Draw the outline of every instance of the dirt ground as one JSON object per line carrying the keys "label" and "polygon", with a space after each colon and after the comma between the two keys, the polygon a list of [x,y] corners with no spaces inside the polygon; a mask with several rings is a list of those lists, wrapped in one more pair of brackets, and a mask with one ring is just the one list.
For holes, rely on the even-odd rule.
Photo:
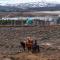
{"label": "dirt ground", "polygon": [[[25,28],[19,27],[21,28],[0,28],[0,60],[60,60],[60,29],[59,28],[57,29],[51,30],[46,32],[44,31],[41,32],[41,29],[43,28],[37,27],[33,27],[35,28],[29,27],[27,28],[23,27]],[[41,49],[40,53],[34,53],[28,52],[24,51],[26,52],[22,52],[18,51],[20,50],[19,46],[21,45],[19,45],[21,40],[24,40],[23,37],[25,38],[25,37],[29,35],[29,34],[33,36],[32,37],[35,39],[33,40],[37,39],[38,43],[38,44],[47,43],[48,43],[48,42],[52,44],[51,47],[54,49],[51,49],[51,48],[47,50],[43,49]]]}
{"label": "dirt ground", "polygon": [[42,51],[39,53],[26,52],[19,52],[15,54],[2,54],[1,52],[0,56],[0,60],[60,60],[60,51],[56,50],[45,50],[47,51]]}

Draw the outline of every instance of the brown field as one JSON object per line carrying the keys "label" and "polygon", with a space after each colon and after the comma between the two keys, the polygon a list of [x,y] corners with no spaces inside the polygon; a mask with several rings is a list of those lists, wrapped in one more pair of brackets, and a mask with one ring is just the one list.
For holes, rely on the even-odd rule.
{"label": "brown field", "polygon": [[[58,25],[54,25],[52,26],[48,26],[42,27],[38,26],[32,27],[11,27],[13,26],[9,27],[6,26],[0,27],[0,60],[60,60],[60,26]],[[47,48],[43,46],[42,47],[45,49],[40,49],[40,53],[35,53],[27,52],[26,50],[24,53],[20,47],[19,48],[20,44],[21,39],[22,40],[26,40],[27,35],[28,36],[30,36],[34,39],[32,40],[37,40],[39,45],[41,46],[41,44],[44,43],[51,43],[52,45],[53,46],[48,46]]]}

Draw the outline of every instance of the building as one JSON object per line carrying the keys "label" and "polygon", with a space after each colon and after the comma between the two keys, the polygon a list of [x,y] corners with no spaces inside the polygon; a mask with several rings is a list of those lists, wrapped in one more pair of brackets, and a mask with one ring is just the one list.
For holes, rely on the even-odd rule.
{"label": "building", "polygon": [[[14,26],[17,25],[17,26],[19,25],[20,26],[26,25],[26,23],[25,23],[27,19],[32,19],[33,23],[30,25],[37,26],[38,24],[40,26],[54,25],[57,24],[57,19],[58,19],[58,16],[50,16],[49,14],[48,16],[36,16],[36,17],[13,17],[11,18],[11,17],[2,17],[2,19],[0,20],[0,24],[5,24],[5,25],[14,25]],[[4,19],[4,22],[3,22]],[[1,20],[2,20],[2,21]],[[4,23],[5,22],[5,23]]]}

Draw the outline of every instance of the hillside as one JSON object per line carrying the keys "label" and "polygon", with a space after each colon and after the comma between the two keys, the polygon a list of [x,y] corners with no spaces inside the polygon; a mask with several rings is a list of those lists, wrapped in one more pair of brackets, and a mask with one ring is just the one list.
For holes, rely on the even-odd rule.
{"label": "hillside", "polygon": [[[60,26],[56,25],[57,26],[53,26],[41,27],[38,26],[34,27],[0,27],[0,59],[7,60],[7,59],[10,60],[8,59],[15,60],[33,60],[31,59],[36,60],[52,60],[52,59],[56,60],[60,60]],[[52,44],[51,47],[48,47],[51,49],[45,50],[45,48],[40,50],[42,51],[40,53],[32,54],[31,52],[27,53],[29,52],[22,52],[22,48],[21,50],[20,46],[21,48],[20,43],[21,40],[26,40],[27,35],[28,36],[32,36],[33,40],[37,40],[39,45],[41,45],[43,43],[51,43]]]}
{"label": "hillside", "polygon": [[3,6],[1,2],[0,6],[0,12],[21,12],[34,11],[59,11],[60,9],[60,4],[54,3],[41,2],[32,2],[30,3],[25,3],[13,4],[8,4],[8,3],[4,5]]}
{"label": "hillside", "polygon": [[[4,52],[3,51],[5,50],[6,52],[12,51],[16,51],[14,52],[19,51],[20,42],[21,40],[25,40],[27,36],[32,36],[33,40],[37,40],[39,45],[43,43],[48,43],[46,42],[53,44],[53,46],[59,48],[60,44],[60,28],[59,30],[60,26],[56,27],[58,26],[53,27],[55,26],[52,27],[52,26],[48,27],[14,27],[16,28],[12,27],[8,28],[9,27],[5,28],[2,28],[1,26],[0,31],[0,51]],[[6,49],[7,49],[8,50],[6,50]]]}

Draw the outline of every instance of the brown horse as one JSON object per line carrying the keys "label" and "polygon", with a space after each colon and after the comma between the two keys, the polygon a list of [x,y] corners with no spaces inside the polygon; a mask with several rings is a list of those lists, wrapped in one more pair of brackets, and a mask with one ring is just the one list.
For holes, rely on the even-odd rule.
{"label": "brown horse", "polygon": [[26,43],[23,41],[20,42],[22,49],[23,47],[24,52],[26,49],[26,47],[28,51],[31,51],[32,47],[32,43],[26,42]]}

